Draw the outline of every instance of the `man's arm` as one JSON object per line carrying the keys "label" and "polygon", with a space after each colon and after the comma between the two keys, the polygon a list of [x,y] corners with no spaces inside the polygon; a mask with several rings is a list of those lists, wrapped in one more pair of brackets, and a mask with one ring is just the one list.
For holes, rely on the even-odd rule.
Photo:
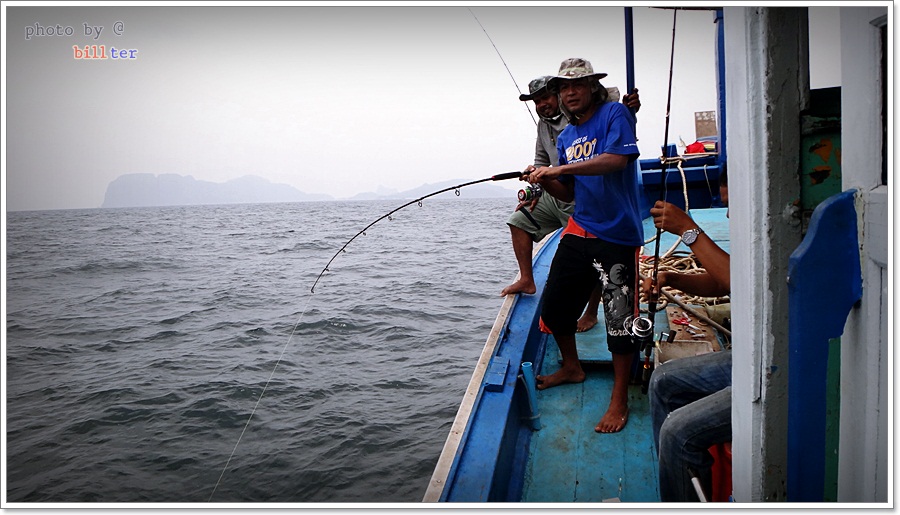
{"label": "man's arm", "polygon": [[[730,292],[730,255],[719,247],[706,233],[702,232],[690,248],[692,252],[702,264],[711,278],[719,287],[719,294],[726,295]],[[657,201],[650,212],[654,219],[655,226],[680,237],[686,230],[700,228],[683,210],[672,204],[662,201]]]}
{"label": "man's arm", "polygon": [[[692,295],[704,297],[717,297],[729,295],[729,291],[724,289],[709,273],[702,273],[690,274],[675,272],[664,272],[659,273],[658,277],[659,287],[663,287],[668,286]],[[649,292],[650,284],[650,278],[645,280],[644,290]]]}
{"label": "man's arm", "polygon": [[538,168],[531,174],[535,180],[529,182],[537,182],[543,179],[549,180],[556,179],[561,175],[601,175],[621,171],[625,169],[629,162],[629,156],[617,154],[604,153],[587,160],[574,163],[566,164],[550,168],[544,167]]}
{"label": "man's arm", "polygon": [[534,167],[548,167],[552,165],[548,151],[545,148],[543,144],[539,133],[536,142],[534,162]]}
{"label": "man's arm", "polygon": [[574,182],[562,182],[557,179],[562,175],[599,175],[621,171],[626,168],[629,160],[628,156],[613,154],[601,154],[591,159],[571,164],[566,164],[554,167],[543,167],[525,171],[530,173],[523,178],[531,183],[538,183],[549,193],[560,200],[566,202],[574,201]]}

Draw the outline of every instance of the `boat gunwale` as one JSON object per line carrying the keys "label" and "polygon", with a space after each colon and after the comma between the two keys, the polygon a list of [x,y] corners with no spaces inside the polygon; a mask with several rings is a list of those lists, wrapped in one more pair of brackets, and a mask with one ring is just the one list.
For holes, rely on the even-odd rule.
{"label": "boat gunwale", "polygon": [[[483,392],[484,378],[489,365],[495,354],[502,335],[519,297],[519,294],[507,295],[494,322],[460,405],[423,498],[423,502],[440,502],[457,457],[460,445],[464,439],[469,425],[474,408],[480,399]],[[559,231],[554,231],[548,235],[535,245],[532,255],[533,260],[537,257],[544,247]],[[521,276],[517,273],[516,280]]]}

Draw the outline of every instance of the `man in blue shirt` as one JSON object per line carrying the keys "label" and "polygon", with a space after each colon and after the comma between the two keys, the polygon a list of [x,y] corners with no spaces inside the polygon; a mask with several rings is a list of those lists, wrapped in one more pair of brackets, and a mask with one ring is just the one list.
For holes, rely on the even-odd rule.
{"label": "man in blue shirt", "polygon": [[632,320],[639,315],[636,293],[638,288],[637,261],[643,241],[643,230],[640,216],[637,161],[639,153],[636,143],[634,117],[623,104],[609,101],[607,90],[598,82],[606,73],[594,73],[591,64],[584,59],[574,58],[563,61],[558,74],[549,84],[550,89],[558,92],[560,106],[570,122],[558,138],[559,167],[527,167],[528,182],[542,186],[546,192],[565,202],[575,201],[575,210],[564,231],[548,277],[542,319],[557,341],[563,361],[560,369],[551,375],[537,377],[539,389],[584,381],[585,375],[578,358],[575,335],[577,321],[598,279],[603,283],[603,300],[608,346],[613,357],[614,385],[608,409],[596,426],[594,431],[605,433],[619,432],[626,425],[628,414],[628,385],[633,357],[638,349],[631,335]]}
{"label": "man in blue shirt", "polygon": [[[517,280],[503,289],[500,296],[519,293],[533,295],[536,291],[532,266],[533,242],[537,242],[558,229],[565,227],[574,210],[574,203],[560,201],[551,195],[541,195],[531,200],[520,202],[507,221],[510,228],[513,247],[520,273]],[[560,109],[557,93],[548,91],[547,85],[553,76],[541,76],[529,82],[529,93],[519,95],[520,101],[533,101],[539,118],[533,167],[558,166],[557,140],[559,135],[568,124],[568,120]],[[596,287],[585,310],[578,322],[577,332],[589,331],[597,322],[602,291]],[[621,101],[635,113],[640,109],[640,100],[637,87],[631,93],[623,96]],[[618,101],[619,93],[618,88],[607,88],[611,101]]]}

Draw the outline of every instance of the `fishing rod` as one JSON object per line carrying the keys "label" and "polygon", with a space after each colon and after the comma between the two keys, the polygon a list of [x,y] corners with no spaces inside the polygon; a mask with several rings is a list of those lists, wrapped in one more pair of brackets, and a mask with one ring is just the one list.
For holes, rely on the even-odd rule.
{"label": "fishing rod", "polygon": [[[489,34],[470,8],[467,8],[483,31],[489,40],[507,71],[515,86],[521,97],[522,92],[520,88],[506,63]],[[526,108],[534,123],[538,126],[538,123],[526,101]]]}
{"label": "fishing rod", "polygon": [[319,281],[328,270],[328,268],[338,255],[346,251],[347,246],[359,236],[365,234],[367,230],[383,219],[390,218],[392,214],[417,202],[421,207],[421,201],[444,192],[455,191],[459,195],[459,189],[467,186],[490,181],[497,181],[518,178],[527,174],[518,171],[503,173],[482,179],[464,183],[439,190],[406,203],[396,208],[372,222],[347,241],[331,258],[316,279],[307,296],[307,301],[284,346],[269,377],[264,386],[250,415],[247,420],[229,457],[209,497],[210,503],[215,494],[246,431],[281,361],[296,332],[299,325],[306,313],[311,297],[315,292],[315,288]]}
{"label": "fishing rod", "polygon": [[[661,176],[660,201],[665,201],[667,192],[667,172],[669,164],[669,154],[668,137],[669,133],[672,89],[673,75],[674,53],[676,26],[677,8],[673,9],[673,24],[669,76],[665,122]],[[660,243],[663,228],[661,226],[657,228],[657,235],[655,244],[654,263],[652,279],[652,285],[657,284],[658,278]],[[650,317],[652,321],[656,311],[657,303],[651,296],[651,301],[649,305]]]}
{"label": "fishing rod", "polygon": [[[651,295],[648,304],[648,310],[649,314],[647,320],[639,317],[634,320],[632,329],[635,337],[641,343],[645,358],[643,366],[642,381],[642,393],[647,393],[652,370],[650,366],[650,356],[652,351],[656,313],[657,309],[658,299]],[[669,155],[668,137],[669,133],[672,89],[677,9],[676,7],[673,11],[673,24],[668,87],[664,135],[660,193],[660,201],[665,201],[667,192],[667,174]],[[651,280],[651,292],[658,284],[658,276],[662,226],[657,229],[654,257],[654,262]]]}
{"label": "fishing rod", "polygon": [[467,186],[490,181],[498,181],[521,177],[525,173],[516,171],[518,172],[508,172],[442,189],[418,198],[402,205],[394,209],[370,223],[351,238],[334,254],[319,274],[311,288],[310,292],[315,294],[315,288],[318,283],[325,273],[329,271],[329,267],[332,263],[341,253],[345,252],[348,245],[361,235],[365,235],[367,230],[373,226],[378,222],[386,218],[391,219],[391,215],[413,204],[418,203],[421,207],[421,201],[439,194],[450,191],[455,191],[457,196],[459,196],[459,189]]}

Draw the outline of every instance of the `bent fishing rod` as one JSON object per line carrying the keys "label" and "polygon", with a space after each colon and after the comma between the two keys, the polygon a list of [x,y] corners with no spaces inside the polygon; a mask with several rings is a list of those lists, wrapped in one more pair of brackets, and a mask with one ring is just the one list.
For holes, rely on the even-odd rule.
{"label": "bent fishing rod", "polygon": [[310,290],[311,293],[315,293],[315,288],[320,280],[329,269],[329,267],[332,263],[341,253],[346,252],[346,248],[358,237],[366,234],[366,231],[380,221],[386,218],[390,219],[393,214],[413,204],[419,204],[421,207],[421,202],[426,199],[449,191],[455,191],[458,197],[460,188],[489,181],[498,181],[522,177],[525,172],[507,172],[489,177],[445,188],[431,193],[408,202],[396,208],[375,220],[357,233],[344,244],[330,259],[317,277]]}
{"label": "bent fishing rod", "polygon": [[316,279],[307,296],[307,303],[293,327],[291,333],[280,354],[271,373],[262,390],[251,413],[246,422],[230,455],[226,461],[225,465],[210,495],[209,499],[210,503],[219,486],[256,411],[283,357],[295,334],[297,329],[307,310],[311,297],[315,292],[315,288],[319,281],[328,270],[328,268],[338,255],[346,251],[347,246],[359,236],[365,234],[367,230],[383,219],[388,218],[398,211],[415,203],[421,204],[423,200],[448,191],[455,191],[459,196],[459,189],[467,186],[490,181],[497,181],[518,178],[527,174],[518,171],[503,173],[482,179],[464,183],[439,190],[406,203],[396,208],[372,222],[347,241],[331,258]]}

